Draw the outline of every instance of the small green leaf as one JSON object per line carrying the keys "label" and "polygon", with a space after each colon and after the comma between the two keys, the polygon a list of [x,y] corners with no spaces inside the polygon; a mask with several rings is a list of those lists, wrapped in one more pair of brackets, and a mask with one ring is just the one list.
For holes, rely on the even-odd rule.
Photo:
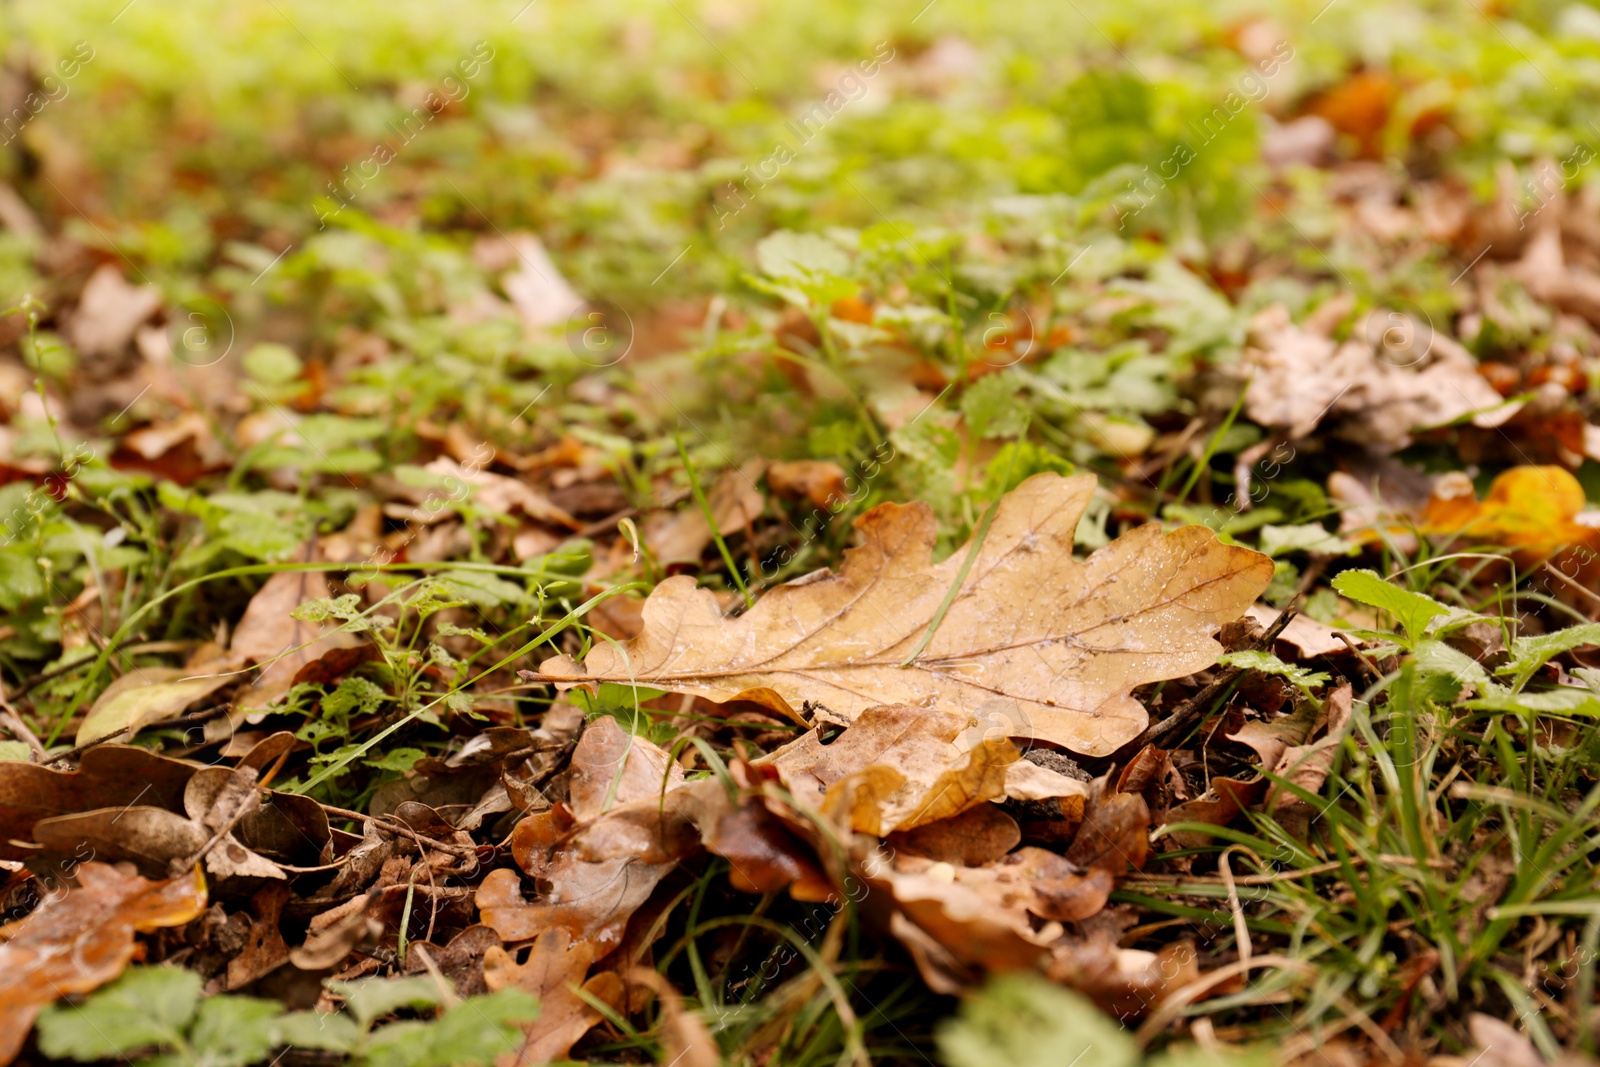
{"label": "small green leaf", "polygon": [[423,750],[411,747],[403,747],[385,753],[378,758],[363,761],[366,766],[385,771],[408,772],[418,760],[422,759],[426,754]]}
{"label": "small green leaf", "polygon": [[1383,579],[1371,570],[1348,570],[1334,577],[1332,584],[1337,592],[1350,599],[1386,611],[1400,622],[1412,646],[1422,639],[1435,618],[1442,615],[1448,620],[1437,628],[1458,627],[1481,617],[1448,606],[1422,594],[1402,589]]}
{"label": "small green leaf", "polygon": [[1300,666],[1287,663],[1270,653],[1265,651],[1245,649],[1228,653],[1219,658],[1219,662],[1245,669],[1283,677],[1306,693],[1329,682],[1332,676],[1325,672],[1314,672]]}
{"label": "small green leaf", "polygon": [[516,1049],[524,1039],[521,1026],[537,1017],[540,1003],[526,992],[514,988],[468,999],[453,1006],[432,1023],[404,1022],[388,1025],[371,1036],[362,1050],[366,1067],[473,1067],[492,1064],[498,1056]]}
{"label": "small green leaf", "polygon": [[1588,623],[1547,634],[1515,638],[1510,645],[1510,661],[1496,672],[1501,675],[1511,675],[1513,688],[1520,689],[1543,665],[1556,656],[1584,646],[1600,644],[1600,623]]}
{"label": "small green leaf", "polygon": [[355,1050],[362,1039],[363,1031],[348,1015],[338,1012],[322,1012],[304,1011],[289,1014],[278,1019],[275,1027],[277,1043],[298,1048],[317,1049],[349,1053]]}
{"label": "small green leaf", "polygon": [[260,343],[251,348],[244,356],[242,362],[247,374],[258,381],[268,384],[281,385],[295,380],[302,374],[303,366],[297,355],[284,345],[273,343]]}
{"label": "small green leaf", "polygon": [[440,999],[439,990],[432,980],[426,977],[391,979],[364,979],[347,982],[331,982],[328,987],[335,993],[344,997],[351,1012],[363,1027],[369,1027],[374,1021],[403,1007],[426,1007],[436,1005]]}
{"label": "small green leaf", "polygon": [[277,1002],[239,995],[210,996],[201,1001],[189,1040],[194,1056],[193,1067],[242,1067],[265,1060],[277,1042],[275,1022],[285,1009]]}
{"label": "small green leaf", "polygon": [[1417,645],[1413,655],[1421,673],[1452,677],[1459,687],[1470,684],[1481,692],[1495,687],[1482,665],[1463,652],[1441,641],[1435,640],[1424,640]]}
{"label": "small green leaf", "polygon": [[203,983],[200,975],[174,966],[134,967],[78,1005],[59,1003],[43,1009],[37,1020],[39,1047],[49,1058],[88,1061],[116,1058],[138,1049],[173,1046],[181,1042],[183,1033],[194,1016]]}
{"label": "small green leaf", "polygon": [[1272,557],[1298,551],[1304,551],[1312,554],[1347,555],[1354,553],[1358,546],[1327,531],[1317,522],[1297,525],[1266,525],[1262,527],[1260,537],[1260,550]]}
{"label": "small green leaf", "polygon": [[1019,973],[994,979],[961,1006],[957,1018],[941,1025],[935,1033],[943,1061],[951,1067],[1057,1067],[1080,1062],[1098,1067],[1134,1067],[1139,1061],[1139,1051],[1131,1036],[1087,999],[1038,977]]}

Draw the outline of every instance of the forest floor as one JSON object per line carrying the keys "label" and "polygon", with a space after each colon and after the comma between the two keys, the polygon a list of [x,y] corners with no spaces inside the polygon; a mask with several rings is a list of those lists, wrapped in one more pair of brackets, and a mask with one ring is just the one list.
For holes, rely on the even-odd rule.
{"label": "forest floor", "polygon": [[1496,1067],[1592,1062],[1600,929],[1600,213],[1600,16],[1584,4],[1172,3],[512,2],[12,2],[0,23],[0,1001],[0,1061],[198,1064],[947,1064],[1431,1063]]}

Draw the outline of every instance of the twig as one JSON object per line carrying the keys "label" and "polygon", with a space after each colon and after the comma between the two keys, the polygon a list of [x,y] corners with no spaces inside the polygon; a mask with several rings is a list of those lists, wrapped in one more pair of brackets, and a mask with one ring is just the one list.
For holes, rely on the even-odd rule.
{"label": "twig", "polygon": [[1559,580],[1600,605],[1600,595],[1579,583],[1563,573],[1557,568],[1553,567],[1549,562],[1542,563],[1542,569],[1548,572]]}
{"label": "twig", "polygon": [[0,685],[0,719],[14,736],[25,743],[33,753],[35,762],[43,762],[46,755],[46,748],[25,722],[6,697],[2,685]]}
{"label": "twig", "polygon": [[409,826],[397,820],[392,822],[383,817],[370,815],[317,802],[325,812],[347,818],[376,824],[381,827],[410,837],[417,842],[454,855],[472,855],[475,860],[477,853],[476,847],[450,844],[421,835]]}
{"label": "twig", "polygon": [[[1142,733],[1119,750],[1119,754],[1125,752],[1135,753],[1184,729],[1203,718],[1211,703],[1223,690],[1233,685],[1243,672],[1239,667],[1228,667],[1223,670],[1216,679],[1193,696],[1179,704],[1168,717],[1147,727]],[[1252,642],[1253,647],[1270,649],[1277,638],[1298,613],[1292,609],[1286,609],[1258,642]]]}
{"label": "twig", "polygon": [[1383,678],[1382,673],[1371,661],[1355,644],[1344,631],[1334,631],[1335,636],[1343,642],[1355,657],[1372,676],[1374,682],[1381,682]]}

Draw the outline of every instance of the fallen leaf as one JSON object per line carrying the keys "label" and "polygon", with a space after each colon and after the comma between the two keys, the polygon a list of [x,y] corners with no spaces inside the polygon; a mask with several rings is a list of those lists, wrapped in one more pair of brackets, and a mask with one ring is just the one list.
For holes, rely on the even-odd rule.
{"label": "fallen leaf", "polygon": [[[577,531],[584,525],[524,481],[478,468],[466,467],[450,457],[439,457],[425,466],[423,470],[440,478],[443,486],[453,494],[461,491],[456,487],[470,487],[472,503],[488,511],[503,515],[524,514],[528,518]],[[435,501],[434,510],[430,511],[425,506],[415,509],[411,517],[415,521],[424,523],[434,521],[446,514],[445,509],[436,507],[438,490],[422,490],[422,502]]]}
{"label": "fallen leaf", "polygon": [[503,276],[502,285],[528,332],[537,335],[550,326],[565,323],[584,305],[584,301],[563,277],[537,237],[527,233],[517,233],[506,239],[515,256],[515,269]]}
{"label": "fallen leaf", "polygon": [[1497,475],[1483,499],[1478,500],[1471,481],[1465,474],[1448,474],[1438,479],[1420,517],[1419,530],[1432,537],[1496,545],[1514,550],[1513,556],[1522,566],[1534,566],[1572,546],[1600,552],[1600,511],[1589,510],[1584,488],[1570,472],[1558,466],[1516,466]]}
{"label": "fallen leaf", "polygon": [[[712,541],[712,526],[697,501],[692,499],[671,513],[658,513],[646,521],[642,532],[644,540],[659,562],[664,564],[698,560]],[[724,537],[745,529],[760,516],[765,506],[765,498],[755,484],[765,464],[758,460],[720,473],[704,495],[718,534]]]}
{"label": "fallen leaf", "polygon": [[1124,873],[1130,868],[1142,867],[1148,852],[1148,836],[1151,818],[1146,801],[1140,794],[1116,791],[1102,778],[1094,783],[1083,821],[1071,845],[1065,853],[1066,859],[1081,868],[1101,869],[1115,875]]}
{"label": "fallen leaf", "polygon": [[1227,736],[1232,740],[1248,746],[1259,755],[1263,769],[1272,770],[1277,767],[1284,754],[1291,748],[1303,744],[1316,727],[1320,716],[1316,705],[1309,700],[1300,702],[1292,713],[1269,721],[1249,720],[1237,731]]}
{"label": "fallen leaf", "polygon": [[526,1039],[513,1062],[518,1067],[530,1067],[565,1058],[574,1043],[602,1018],[602,1014],[573,990],[579,989],[612,1006],[622,1003],[622,982],[614,973],[604,972],[592,978],[584,978],[598,953],[595,943],[573,938],[563,929],[548,929],[536,936],[527,961],[519,964],[503,947],[488,948],[484,961],[484,979],[491,992],[506,988],[519,988],[538,997],[541,1008],[539,1017],[525,1027]]}
{"label": "fallen leaf", "polygon": [[617,803],[655,796],[684,782],[684,773],[660,747],[644,738],[625,732],[614,717],[602,716],[594,721],[584,732],[573,755],[569,805],[573,817],[580,822],[591,822]]}
{"label": "fallen leaf", "polygon": [[1399,96],[1399,85],[1391,75],[1380,71],[1362,71],[1351,75],[1316,95],[1305,107],[1306,113],[1322,118],[1337,131],[1353,138],[1363,159],[1379,159],[1382,155],[1382,136],[1388,124],[1390,113]]}
{"label": "fallen leaf", "polygon": [[181,810],[185,788],[197,765],[157,755],[142,749],[115,744],[93,747],[84,753],[77,771],[61,771],[22,761],[0,761],[0,823],[5,832],[0,837],[0,860],[17,860],[32,855],[35,850],[10,844],[12,840],[27,842],[40,819],[99,808],[122,808],[142,803],[172,810]]}
{"label": "fallen leaf", "polygon": [[183,925],[200,916],[206,907],[206,886],[199,870],[168,881],[151,882],[103,863],[85,862],[77,871],[80,887],[46,900],[28,917],[0,928],[0,1065],[8,1064],[16,1057],[41,1007],[63,996],[90,992],[118,976],[135,954],[134,933]]}
{"label": "fallen leaf", "polygon": [[887,843],[893,849],[960,866],[975,867],[998,861],[1021,842],[1021,834],[1017,822],[993,804],[984,804],[952,817],[921,825],[911,830],[890,835]]}
{"label": "fallen leaf", "polygon": [[[1297,614],[1277,636],[1277,643],[1286,644],[1295,650],[1299,657],[1306,658],[1347,653],[1352,645],[1361,648],[1361,641],[1351,635],[1349,645],[1339,638],[1339,632],[1303,614]],[[1261,626],[1265,632],[1276,624],[1282,613],[1277,610],[1257,603],[1246,612],[1246,616]]]}
{"label": "fallen leaf", "polygon": [[1539,300],[1554,304],[1561,309],[1581,316],[1591,324],[1600,325],[1600,273],[1567,263],[1562,240],[1562,218],[1565,213],[1564,197],[1558,194],[1542,213],[1543,217],[1524,250],[1522,258],[1510,268],[1509,273],[1526,287],[1530,295]]}
{"label": "fallen leaf", "polygon": [[520,869],[549,890],[534,902],[524,898],[517,873],[503,868],[489,872],[476,893],[482,921],[509,942],[526,941],[553,927],[564,930],[577,942],[592,943],[608,951],[619,942],[629,918],[679,860],[700,849],[700,826],[710,827],[731,805],[721,783],[714,778],[678,784],[663,793],[663,778],[650,768],[665,766],[665,754],[646,739],[628,736],[607,716],[589,725],[572,758],[573,778],[580,783],[577,804],[586,812],[605,812],[589,822],[579,822],[566,804],[524,818],[514,829],[510,847]]}
{"label": "fallen leaf", "polygon": [[79,353],[87,357],[116,355],[131,341],[137,328],[162,306],[161,292],[152,285],[135,286],[129,284],[114,265],[104,264],[96,270],[85,287],[68,325],[67,336]]}
{"label": "fallen leaf", "polygon": [[1223,545],[1204,527],[1185,527],[1167,534],[1150,524],[1125,535],[1079,564],[1070,558],[1074,531],[1098,484],[1094,475],[1031,477],[1002,500],[983,545],[935,633],[927,634],[968,553],[960,549],[938,566],[931,559],[937,529],[927,505],[880,505],[856,521],[866,543],[848,551],[840,573],[822,572],[771,590],[743,616],[725,620],[712,593],[683,575],[658,584],[645,604],[645,631],[619,649],[596,645],[581,666],[563,655],[542,664],[544,678],[564,683],[635,682],[724,702],[761,689],[776,695],[763,701],[792,716],[793,706],[813,699],[849,719],[878,704],[939,704],[971,713],[1000,696],[1013,703],[1012,735],[1047,740],[1082,753],[1104,756],[1136,736],[1148,722],[1147,711],[1129,693],[1138,684],[1183,676],[1212,664],[1220,648],[1212,636],[1253,602],[1272,576],[1271,560],[1247,549]]}
{"label": "fallen leaf", "polygon": [[[1462,1062],[1480,1063],[1485,1067],[1544,1067],[1546,1061],[1526,1033],[1503,1021],[1482,1013],[1472,1013],[1468,1018],[1468,1031],[1478,1049],[1474,1054],[1469,1049]],[[1568,1053],[1557,1062],[1584,1063],[1586,1058]]]}
{"label": "fallen leaf", "polygon": [[[284,696],[294,684],[295,678],[330,652],[361,647],[365,643],[356,635],[338,630],[335,626],[304,621],[294,617],[293,612],[308,600],[327,598],[331,591],[324,573],[318,571],[284,571],[273,574],[251,599],[236,628],[228,654],[234,668],[256,663],[261,669],[236,700],[241,708],[264,708]],[[300,557],[309,557],[309,550],[302,550]]]}
{"label": "fallen leaf", "polygon": [[754,764],[774,766],[799,803],[818,810],[846,805],[850,828],[880,837],[957,815],[977,805],[1004,797],[1008,771],[1021,757],[1006,737],[987,738],[963,753],[954,742],[973,722],[962,712],[900,704],[866,709],[851,726],[827,742],[815,729]]}
{"label": "fallen leaf", "polygon": [[1273,305],[1258,313],[1252,321],[1245,360],[1250,376],[1245,393],[1245,411],[1258,424],[1282,429],[1293,440],[1309,435],[1325,418],[1340,420],[1340,435],[1374,451],[1393,452],[1409,444],[1415,431],[1467,418],[1477,427],[1500,427],[1520,410],[1520,404],[1507,403],[1476,370],[1476,360],[1458,343],[1426,325],[1392,312],[1375,311],[1342,343],[1293,322],[1283,305]]}
{"label": "fallen leaf", "polygon": [[[1312,794],[1319,794],[1331,769],[1334,758],[1349,728],[1353,710],[1353,689],[1347,684],[1333,691],[1325,702],[1326,731],[1323,737],[1311,743],[1289,746],[1271,768],[1272,774]],[[1267,792],[1263,803],[1266,808],[1281,810],[1288,807],[1306,807],[1307,803],[1274,782]]]}
{"label": "fallen leaf", "polygon": [[143,727],[177,716],[189,707],[234,680],[226,675],[196,676],[184,670],[173,668],[147,667],[131,670],[111,683],[96,700],[80,725],[75,736],[76,743],[82,744],[126,733],[136,733]]}
{"label": "fallen leaf", "polygon": [[819,509],[830,508],[848,498],[846,475],[843,469],[833,462],[820,460],[773,462],[766,470],[766,479],[768,487],[774,495],[784,499],[807,502]]}

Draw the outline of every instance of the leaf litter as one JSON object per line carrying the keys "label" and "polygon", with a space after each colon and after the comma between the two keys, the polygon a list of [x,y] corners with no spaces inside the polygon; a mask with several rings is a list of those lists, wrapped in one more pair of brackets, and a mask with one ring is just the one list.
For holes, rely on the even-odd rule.
{"label": "leaf litter", "polygon": [[[1183,1038],[1162,1059],[1303,1059],[1537,1063],[1592,1040],[1586,973],[1596,633],[1596,196],[1556,161],[1523,158],[1483,120],[1493,66],[1445,15],[1420,16],[1460,53],[1274,49],[1300,37],[1263,15],[1216,27],[1133,77],[1110,55],[1041,104],[1016,72],[1060,69],[1060,54],[994,65],[991,42],[954,12],[949,32],[903,28],[878,53],[868,122],[909,154],[902,173],[874,156],[729,203],[720,168],[747,148],[719,108],[751,104],[717,52],[668,75],[672,122],[595,122],[480,93],[439,118],[560,179],[511,190],[405,159],[377,186],[301,233],[265,192],[184,232],[195,259],[160,250],[172,220],[140,230],[136,192],[114,213],[61,130],[98,119],[91,91],[29,126],[26,164],[0,187],[8,269],[35,291],[0,321],[0,472],[8,517],[0,550],[0,797],[6,1061],[475,1063],[632,1062],[1028,1062],[1078,1049],[1134,1065],[1144,1044]],[[1179,129],[1195,90],[1238,61],[1281,83],[1155,198],[1107,190]],[[187,190],[224,179],[186,151],[143,163]],[[968,156],[1008,100],[1026,96],[1002,159]],[[921,108],[936,108],[950,143],[918,161]],[[966,166],[985,183],[924,216],[929,200]],[[342,120],[337,96],[305,115],[308,145]],[[596,18],[624,51],[661,31]],[[844,117],[810,152],[839,152],[859,131]],[[276,146],[260,189],[298,182]],[[539,84],[562,85],[569,56],[551,52]],[[743,7],[732,5],[712,31],[738,38]],[[542,230],[499,230],[506,203]],[[1561,31],[1576,42],[1594,29],[1565,11]],[[238,166],[272,140],[248,129]]]}

